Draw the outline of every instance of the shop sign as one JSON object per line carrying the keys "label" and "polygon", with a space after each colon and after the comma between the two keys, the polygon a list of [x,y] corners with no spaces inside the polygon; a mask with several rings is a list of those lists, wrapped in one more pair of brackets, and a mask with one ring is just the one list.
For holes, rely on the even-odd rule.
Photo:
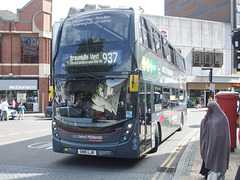
{"label": "shop sign", "polygon": [[209,90],[211,91],[215,91],[215,84],[211,83],[210,84]]}
{"label": "shop sign", "polygon": [[240,87],[240,83],[232,83],[232,87]]}
{"label": "shop sign", "polygon": [[9,80],[0,80],[0,90],[38,90],[38,80],[31,80],[33,79],[29,80],[23,79],[15,80],[11,80],[7,79]]}

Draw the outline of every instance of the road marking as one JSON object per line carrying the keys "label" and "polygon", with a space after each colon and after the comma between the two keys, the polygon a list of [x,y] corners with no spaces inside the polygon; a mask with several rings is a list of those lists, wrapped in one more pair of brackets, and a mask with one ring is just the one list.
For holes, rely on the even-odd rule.
{"label": "road marking", "polygon": [[35,133],[37,131],[27,131],[23,133],[29,134],[27,133]]}
{"label": "road marking", "polygon": [[[165,167],[170,167],[170,166],[174,160],[175,160],[177,156],[185,145],[186,145],[189,140],[189,137],[191,140],[191,138],[196,131],[198,131],[198,129],[195,129],[193,130],[181,141],[180,142],[177,146],[164,162],[160,167],[167,166]],[[167,161],[170,159],[170,158],[172,159],[169,162]],[[166,163],[168,162],[169,163],[166,166]],[[173,158],[171,158],[171,157],[173,156]]]}
{"label": "road marking", "polygon": [[28,145],[29,148],[38,149],[52,149],[52,142],[51,141],[48,141],[44,142],[40,142]]}
{"label": "road marking", "polygon": [[[163,167],[170,168],[170,166],[176,158],[177,156],[180,152],[184,146],[185,145],[189,142],[190,142],[193,136],[199,129],[195,129],[193,130],[183,139],[182,139],[172,152],[167,158],[161,165],[160,167]],[[151,180],[155,180],[159,179],[158,177],[160,174],[160,172],[156,172],[152,178]]]}
{"label": "road marking", "polygon": [[11,135],[9,136],[19,135],[22,133],[13,133],[8,135]]}
{"label": "road marking", "polygon": [[51,129],[41,129],[43,130],[38,130],[39,132],[48,131]]}

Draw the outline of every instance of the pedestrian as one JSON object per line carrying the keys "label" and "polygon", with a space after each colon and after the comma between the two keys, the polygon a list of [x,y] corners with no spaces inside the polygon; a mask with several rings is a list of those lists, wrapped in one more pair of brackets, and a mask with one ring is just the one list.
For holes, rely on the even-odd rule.
{"label": "pedestrian", "polygon": [[26,108],[25,107],[22,103],[21,101],[18,107],[19,111],[19,120],[23,120],[24,118],[24,112]]}
{"label": "pedestrian", "polygon": [[8,109],[9,105],[6,99],[5,98],[1,106],[3,112],[3,116],[2,120],[3,122],[5,118],[7,122],[8,120]]}
{"label": "pedestrian", "polygon": [[12,101],[12,102],[11,106],[14,110],[16,106],[16,102],[13,98]]}
{"label": "pedestrian", "polygon": [[[202,119],[200,127],[200,150],[201,156],[203,161],[201,171],[200,169],[200,174],[204,175],[209,180],[213,180],[218,179],[220,180],[225,178],[225,174],[229,164],[230,148],[230,137],[228,120],[225,114],[221,109],[217,102],[213,101],[207,104],[208,109],[206,114],[204,118]],[[209,174],[203,174],[207,172]]]}

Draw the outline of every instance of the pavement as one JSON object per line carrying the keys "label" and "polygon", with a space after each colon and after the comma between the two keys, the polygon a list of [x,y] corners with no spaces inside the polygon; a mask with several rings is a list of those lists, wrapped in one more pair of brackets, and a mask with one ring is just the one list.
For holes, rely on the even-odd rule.
{"label": "pavement", "polygon": [[[190,140],[178,164],[176,171],[174,175],[173,180],[203,180],[205,179],[199,172],[201,168],[202,163],[202,159],[200,153],[199,138],[199,134],[198,136]],[[225,180],[234,180],[239,166],[240,166],[240,150],[238,136],[236,135],[237,146],[234,150],[234,152],[231,152],[230,155],[229,167],[225,175]],[[196,109],[196,111],[207,111],[205,110],[207,109],[204,108],[200,109]],[[239,130],[240,129],[237,129],[237,134]]]}

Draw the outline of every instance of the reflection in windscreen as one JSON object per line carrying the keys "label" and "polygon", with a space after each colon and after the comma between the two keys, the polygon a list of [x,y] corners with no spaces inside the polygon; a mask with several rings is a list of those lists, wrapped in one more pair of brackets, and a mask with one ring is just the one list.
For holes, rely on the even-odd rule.
{"label": "reflection in windscreen", "polygon": [[127,39],[128,35],[129,25],[129,14],[119,13],[100,13],[102,14],[97,13],[93,14],[90,15],[92,16],[78,16],[74,18],[71,18],[67,19],[63,27],[62,35],[61,40],[61,46],[66,46],[87,43],[89,43],[89,41],[93,43],[105,42],[110,41],[118,41],[122,40]]}
{"label": "reflection in windscreen", "polygon": [[[130,111],[127,111],[128,106],[126,105],[130,103],[130,95],[127,94],[127,81],[122,79],[109,80],[105,80],[100,82],[94,81],[64,81],[64,79],[57,79],[56,87],[56,92],[57,96],[55,100],[57,107],[57,116],[71,119],[76,118],[80,120],[80,121],[89,120],[89,122],[107,122],[126,119],[132,117],[128,115]],[[133,112],[130,113],[133,114]]]}

